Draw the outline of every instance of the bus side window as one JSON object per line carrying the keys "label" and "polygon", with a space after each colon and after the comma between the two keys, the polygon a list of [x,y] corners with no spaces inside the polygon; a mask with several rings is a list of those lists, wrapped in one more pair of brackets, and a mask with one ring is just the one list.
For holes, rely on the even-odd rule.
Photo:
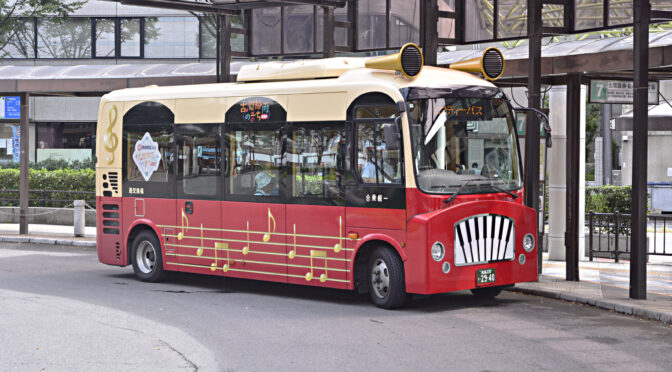
{"label": "bus side window", "polygon": [[341,158],[344,138],[344,124],[340,123],[327,126],[316,123],[311,123],[303,127],[297,127],[292,131],[288,147],[287,162],[292,181],[290,184],[292,197],[328,199],[342,199],[342,181],[341,177],[343,173],[341,166],[343,162]]}
{"label": "bus side window", "polygon": [[229,194],[234,195],[242,195],[268,197],[280,196],[280,185],[282,157],[282,138],[279,129],[273,130],[238,130],[228,131],[226,135],[229,146],[231,164],[228,170],[229,182]]}
{"label": "bus side window", "polygon": [[357,123],[357,166],[356,171],[364,183],[399,184],[402,179],[402,166],[400,154],[398,130],[394,123],[367,123]]}
{"label": "bus side window", "polygon": [[210,124],[202,125],[188,125],[184,124],[177,127],[179,135],[179,159],[178,164],[179,170],[178,174],[181,178],[181,184],[182,192],[185,196],[189,195],[206,196],[216,196],[219,189],[221,150],[219,143],[219,126]]}

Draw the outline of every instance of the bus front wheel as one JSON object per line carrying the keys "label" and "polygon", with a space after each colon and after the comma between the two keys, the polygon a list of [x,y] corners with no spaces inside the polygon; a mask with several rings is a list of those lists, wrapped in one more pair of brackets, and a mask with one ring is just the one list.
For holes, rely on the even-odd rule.
{"label": "bus front wheel", "polygon": [[142,281],[151,282],[158,282],[164,280],[166,275],[163,266],[160,243],[155,234],[150,231],[146,230],[139,233],[134,240],[132,246],[132,264],[136,278]]}
{"label": "bus front wheel", "polygon": [[407,297],[405,290],[405,281],[403,263],[397,254],[387,247],[376,247],[369,258],[368,265],[368,276],[369,292],[373,303],[379,307],[388,309],[397,308],[403,306],[406,301]]}

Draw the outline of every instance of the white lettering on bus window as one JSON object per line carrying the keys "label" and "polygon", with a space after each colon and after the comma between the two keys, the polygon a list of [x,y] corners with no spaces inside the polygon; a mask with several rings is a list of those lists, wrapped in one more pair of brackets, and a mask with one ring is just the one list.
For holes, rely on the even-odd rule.
{"label": "white lettering on bus window", "polygon": [[158,169],[161,157],[161,153],[159,151],[158,143],[153,141],[149,133],[146,132],[141,140],[137,141],[135,147],[133,155],[133,159],[141,173],[145,181],[149,181],[152,174]]}

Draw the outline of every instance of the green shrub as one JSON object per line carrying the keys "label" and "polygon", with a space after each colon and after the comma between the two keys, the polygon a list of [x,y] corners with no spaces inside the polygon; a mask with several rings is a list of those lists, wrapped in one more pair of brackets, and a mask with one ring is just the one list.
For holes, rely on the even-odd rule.
{"label": "green shrub", "polygon": [[[95,169],[95,163],[91,157],[84,160],[79,160],[69,161],[62,159],[50,159],[52,158],[35,163],[29,163],[29,169],[45,169],[50,171],[62,169],[82,170],[83,169]],[[4,165],[0,164],[0,169],[20,169],[20,164],[18,163],[11,162]]]}
{"label": "green shrub", "polygon": [[[42,169],[30,169],[29,176],[29,190],[36,190],[84,191],[95,191],[95,171],[92,169],[83,169],[79,170],[63,169],[52,170]],[[50,193],[30,192],[29,197],[31,206],[61,207],[66,206],[76,199],[88,200],[90,204],[96,197],[92,194],[64,193]],[[7,192],[3,190],[19,190],[19,177],[20,171],[17,169],[0,169],[0,192],[0,198],[3,199],[2,205],[11,206],[18,206],[19,192]]]}
{"label": "green shrub", "polygon": [[586,198],[585,209],[586,213],[592,211],[598,213],[612,213],[616,212],[625,213],[630,213],[631,201],[631,196],[632,186],[593,186],[591,187],[586,187]]}

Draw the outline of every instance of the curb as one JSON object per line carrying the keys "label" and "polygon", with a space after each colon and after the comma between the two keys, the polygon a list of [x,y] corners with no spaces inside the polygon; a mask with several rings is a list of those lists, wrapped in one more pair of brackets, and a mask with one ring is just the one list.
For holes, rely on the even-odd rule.
{"label": "curb", "polygon": [[82,247],[96,247],[96,242],[94,241],[77,240],[59,239],[54,238],[34,237],[6,236],[0,236],[0,242],[13,243],[31,243],[36,244],[59,245],[64,245]]}
{"label": "curb", "polygon": [[636,316],[648,319],[662,322],[666,324],[672,325],[672,314],[665,313],[636,306],[611,302],[600,299],[589,298],[566,293],[549,291],[547,290],[515,287],[508,289],[509,291],[549,298],[579,303],[627,315]]}

